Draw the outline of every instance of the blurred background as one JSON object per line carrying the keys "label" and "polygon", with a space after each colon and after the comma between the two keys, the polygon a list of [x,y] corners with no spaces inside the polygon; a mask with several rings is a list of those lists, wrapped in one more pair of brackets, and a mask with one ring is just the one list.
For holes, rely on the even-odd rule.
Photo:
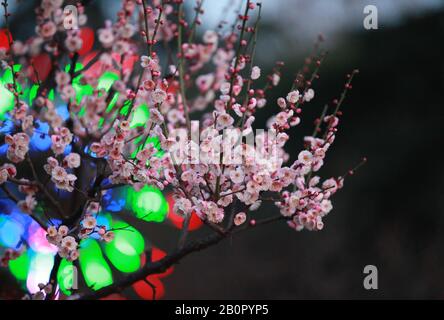
{"label": "blurred background", "polygon": [[[443,145],[444,93],[444,3],[440,0],[376,0],[263,0],[263,19],[258,40],[257,63],[266,75],[277,59],[285,62],[281,84],[270,99],[285,96],[296,72],[302,65],[319,33],[326,37],[323,47],[330,51],[320,71],[320,79],[313,84],[317,96],[304,110],[303,122],[293,133],[301,139],[293,139],[287,150],[294,158],[302,146],[303,136],[311,133],[314,119],[319,115],[324,105],[340,95],[348,72],[356,68],[360,70],[342,108],[344,114],[335,143],[320,174],[326,178],[343,174],[365,155],[369,162],[345,182],[345,188],[334,197],[334,209],[325,220],[325,229],[321,232],[295,232],[283,223],[259,227],[255,230],[238,235],[202,252],[191,255],[175,267],[174,273],[164,280],[166,299],[247,299],[444,298],[444,174],[441,155]],[[238,9],[241,0],[207,0],[204,5],[205,14],[201,30],[215,28],[221,19],[230,20]],[[113,20],[120,1],[97,1],[90,1],[88,25],[98,27],[105,16]],[[172,247],[177,240],[176,234],[169,227],[133,222],[163,248]],[[14,11],[13,32],[19,36],[30,32],[32,19],[24,23],[22,17],[32,16],[32,1],[21,1],[20,10]],[[378,268],[379,286],[378,290],[365,290],[363,286],[365,265],[374,265]],[[378,30],[367,30],[363,27],[364,7],[370,4],[378,8]],[[264,123],[269,115],[265,109],[258,113],[258,123]],[[269,213],[272,207],[263,207],[261,214]]]}

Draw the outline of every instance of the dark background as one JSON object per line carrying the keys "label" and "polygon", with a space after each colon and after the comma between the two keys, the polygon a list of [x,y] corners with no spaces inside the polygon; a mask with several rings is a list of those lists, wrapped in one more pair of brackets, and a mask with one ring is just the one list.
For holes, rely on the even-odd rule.
{"label": "dark background", "polygon": [[[356,175],[346,180],[344,189],[334,198],[334,209],[325,221],[327,227],[321,232],[295,232],[284,225],[268,225],[238,236],[202,253],[188,257],[166,281],[167,298],[232,298],[236,299],[351,298],[444,298],[444,220],[443,213],[444,173],[442,169],[444,86],[444,11],[437,11],[414,17],[407,17],[396,26],[381,26],[378,30],[368,31],[361,28],[344,34],[340,45],[332,47],[320,73],[320,80],[314,85],[318,97],[304,109],[304,124],[295,134],[311,134],[312,121],[320,112],[324,104],[339,96],[345,80],[345,74],[355,68],[360,70],[343,107],[344,113],[337,138],[321,172],[324,177],[342,174],[363,156],[367,156],[368,162]],[[378,268],[379,289],[367,291],[363,287],[363,268],[370,263]],[[289,70],[296,70],[303,64],[303,59],[285,60]],[[288,146],[294,157],[302,145],[294,139]],[[286,73],[287,86],[283,83],[279,88],[290,88],[291,74]],[[285,97],[285,89],[279,94]]]}
{"label": "dark background", "polygon": [[[304,110],[303,124],[294,131],[295,137],[287,147],[294,159],[301,147],[303,136],[311,133],[313,119],[318,116],[324,104],[339,96],[342,90],[346,74],[354,68],[361,70],[343,106],[344,113],[337,138],[320,173],[326,178],[343,174],[365,155],[369,162],[345,182],[345,187],[334,198],[334,209],[325,220],[325,229],[320,232],[295,232],[283,223],[259,227],[255,230],[238,235],[202,252],[191,255],[176,266],[173,274],[164,280],[167,299],[206,299],[383,298],[444,298],[444,212],[443,208],[444,174],[440,166],[443,143],[444,54],[444,13],[443,8],[419,12],[414,8],[394,24],[381,24],[379,29],[369,31],[362,28],[362,19],[348,28],[344,29],[329,42],[329,30],[322,30],[327,36],[328,57],[321,69],[319,81],[315,82],[316,97]],[[286,95],[294,73],[303,63],[303,56],[310,51],[310,42],[296,39],[293,49],[282,58],[286,63],[282,82],[274,97]],[[273,37],[273,52],[285,50],[289,37],[280,33],[281,25],[273,24],[273,20],[266,20],[261,28],[258,57],[260,62],[274,59],[267,49],[267,42]],[[166,226],[139,224],[138,228],[146,231],[153,242],[166,249],[177,241],[176,233]],[[374,265],[378,268],[379,289],[367,291],[363,287],[363,270],[365,265]],[[91,9],[98,18],[88,24],[97,27],[99,17],[108,15],[93,0]],[[29,26],[14,19],[13,25],[19,34],[29,32]],[[258,122],[265,121],[268,112],[260,112]],[[270,207],[264,207],[261,214],[277,210]],[[21,17],[31,15],[30,11],[21,11]],[[287,28],[286,32],[291,36],[294,32]],[[305,24],[317,22],[308,20]]]}

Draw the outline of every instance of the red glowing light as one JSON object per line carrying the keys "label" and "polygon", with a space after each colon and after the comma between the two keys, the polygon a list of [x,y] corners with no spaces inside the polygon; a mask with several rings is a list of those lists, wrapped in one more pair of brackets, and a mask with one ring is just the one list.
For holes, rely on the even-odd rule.
{"label": "red glowing light", "polygon": [[[37,82],[37,80],[41,80],[40,81],[40,82],[45,81],[49,74],[52,68],[51,60],[50,56],[46,53],[42,53],[32,58],[32,63],[33,67],[30,67],[29,74],[33,82]],[[37,78],[38,75],[38,79]]]}
{"label": "red glowing light", "polygon": [[93,29],[87,27],[80,29],[80,33],[79,35],[82,40],[82,46],[80,50],[78,50],[78,54],[82,56],[90,52],[93,47],[94,43],[94,33]]}
{"label": "red glowing light", "polygon": [[[162,250],[158,248],[153,246],[152,249],[151,254],[152,262],[154,262],[158,261],[162,259],[166,256],[166,253]],[[163,278],[169,276],[174,271],[174,267],[170,266],[165,272],[157,274],[155,275],[159,278]],[[141,258],[141,265],[144,266],[146,262],[146,255],[142,253]]]}
{"label": "red glowing light", "polygon": [[165,294],[164,284],[154,275],[151,275],[146,278],[150,285],[145,280],[141,280],[133,284],[133,289],[142,299],[147,300],[157,300],[163,298]]}
{"label": "red glowing light", "polygon": [[8,35],[8,31],[5,29],[0,29],[0,48],[4,48],[8,50],[10,48]]}
{"label": "red glowing light", "polygon": [[[136,55],[131,55],[125,54],[123,58],[123,72],[126,73],[131,73],[134,67],[134,65],[139,59],[140,58]],[[112,53],[111,55],[112,57],[118,65],[120,65],[122,61],[121,60],[121,55],[117,53]]]}

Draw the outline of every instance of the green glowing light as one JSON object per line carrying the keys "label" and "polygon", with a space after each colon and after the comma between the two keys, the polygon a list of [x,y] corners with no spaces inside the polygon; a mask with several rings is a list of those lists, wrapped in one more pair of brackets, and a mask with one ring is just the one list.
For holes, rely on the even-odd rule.
{"label": "green glowing light", "polygon": [[19,258],[9,261],[9,267],[10,271],[15,278],[20,281],[25,281],[27,277],[29,269],[30,261],[29,257],[27,252],[23,252]]}
{"label": "green glowing light", "polygon": [[149,118],[149,110],[146,104],[142,104],[135,109],[132,114],[132,119],[130,123],[130,127],[133,128],[143,126],[145,126]]}
{"label": "green glowing light", "polygon": [[[83,69],[83,65],[81,63],[77,62],[74,68],[74,72],[77,72]],[[65,67],[65,72],[69,73],[71,68],[71,64],[67,64]],[[76,77],[73,82],[75,83],[80,81],[81,76],[77,77]]]}
{"label": "green glowing light", "polygon": [[[105,246],[105,251],[108,258],[115,268],[120,271],[125,273],[129,273],[137,271],[141,267],[141,262],[140,255],[136,254],[133,248],[126,242],[124,244],[126,252],[133,251],[134,254],[131,255],[125,254],[118,250],[116,246],[112,244],[116,241],[114,240]],[[118,245],[122,247],[122,244]]]}
{"label": "green glowing light", "polygon": [[114,82],[119,79],[119,75],[116,74],[116,73],[108,71],[107,71],[103,73],[103,75],[99,78],[98,83],[97,90],[105,89],[103,90],[108,91],[109,91]]}
{"label": "green glowing light", "polygon": [[136,217],[145,221],[160,222],[164,221],[168,212],[168,204],[162,193],[157,189],[153,187],[149,186],[144,186],[140,191],[136,191],[132,188],[128,189],[128,195],[127,202],[136,215]]}
{"label": "green glowing light", "polygon": [[94,91],[94,88],[90,85],[83,85],[76,83],[74,83],[73,86],[76,92],[76,99],[77,103],[80,103],[82,101],[83,97],[92,95]]}
{"label": "green glowing light", "polygon": [[105,112],[108,113],[113,109],[118,100],[119,96],[119,94],[118,93],[114,93],[113,97],[110,102]]}
{"label": "green glowing light", "polygon": [[29,92],[29,104],[32,105],[34,100],[36,97],[38,92],[39,86],[38,84],[33,84]]}
{"label": "green glowing light", "polygon": [[[13,81],[11,69],[8,68],[3,74],[0,80],[0,120],[2,120],[5,113],[13,109],[14,105],[14,96],[5,86],[12,83]],[[13,65],[14,72],[20,71],[22,65]],[[21,91],[21,85],[17,84],[18,91]]]}
{"label": "green glowing light", "polygon": [[139,231],[126,223],[122,221],[115,221],[112,225],[112,229],[114,229],[115,236],[114,240],[109,243],[105,244],[105,251],[107,256],[113,265],[120,271],[126,273],[133,272],[139,269],[141,265],[140,255],[144,252],[145,246],[145,242],[143,237]]}
{"label": "green glowing light", "polygon": [[[80,103],[83,97],[88,96],[93,94],[94,90],[92,86],[87,84],[85,85],[82,84],[81,81],[82,76],[80,75],[76,77],[72,80],[72,85],[76,92],[76,103]],[[74,72],[82,71],[83,67],[84,66],[80,63],[76,63],[74,70]],[[70,72],[71,66],[70,64],[69,64],[65,66],[65,72]]]}
{"label": "green glowing light", "polygon": [[[13,83],[13,79],[11,70],[9,67],[4,73],[2,79],[4,83]],[[18,64],[17,64],[13,66],[14,72],[19,72],[21,70],[22,66]]]}
{"label": "green glowing light", "polygon": [[[38,92],[39,86],[38,84],[34,84],[29,91],[29,101],[30,105],[32,105],[34,100],[36,97]],[[52,101],[54,101],[55,96],[55,92],[52,88],[49,92],[48,99]]]}
{"label": "green glowing light", "polygon": [[115,237],[113,241],[109,243],[113,245],[122,253],[128,255],[143,254],[145,247],[145,243],[144,239],[142,235],[138,230],[133,227],[128,225],[125,221],[115,221],[112,225],[112,229],[114,229]]}
{"label": "green glowing light", "polygon": [[61,291],[66,295],[71,295],[71,293],[70,289],[73,288],[73,280],[77,277],[75,269],[72,262],[68,261],[65,259],[63,259],[60,264],[60,266],[57,275],[57,280]]}
{"label": "green glowing light", "polygon": [[94,290],[97,290],[104,287],[112,284],[113,282],[111,270],[105,260],[103,256],[99,245],[96,240],[90,238],[82,241],[80,247],[80,254],[79,261],[80,265],[86,284]]}
{"label": "green glowing light", "polygon": [[5,88],[3,83],[0,80],[0,120],[2,120],[5,113],[13,109],[14,105],[14,97],[12,93],[7,89]]}

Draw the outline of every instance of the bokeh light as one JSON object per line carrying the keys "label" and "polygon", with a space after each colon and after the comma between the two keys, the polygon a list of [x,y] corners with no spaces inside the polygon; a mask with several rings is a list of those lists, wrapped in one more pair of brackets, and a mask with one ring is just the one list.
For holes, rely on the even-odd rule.
{"label": "bokeh light", "polygon": [[104,258],[101,250],[99,245],[96,240],[92,239],[84,239],[80,244],[80,253],[79,262],[85,281],[88,286],[94,290],[97,290],[113,283],[113,279],[111,270]]}
{"label": "bokeh light", "polygon": [[135,213],[136,217],[145,221],[152,222],[163,222],[165,219],[168,212],[168,204],[165,198],[161,192],[157,189],[153,187],[149,186],[144,186],[140,191],[136,191],[132,188],[128,189],[127,203]]}

